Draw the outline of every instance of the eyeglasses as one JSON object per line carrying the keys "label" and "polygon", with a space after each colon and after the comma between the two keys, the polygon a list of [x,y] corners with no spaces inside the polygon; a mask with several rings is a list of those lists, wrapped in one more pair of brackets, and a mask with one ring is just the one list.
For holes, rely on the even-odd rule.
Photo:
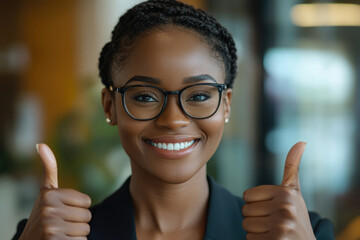
{"label": "eyeglasses", "polygon": [[207,83],[201,83],[197,84],[191,85],[177,91],[167,91],[152,85],[131,85],[118,88],[111,86],[106,87],[111,91],[121,92],[123,105],[126,112],[133,119],[141,121],[151,120],[156,118],[164,111],[168,99],[168,95],[178,95],[179,104],[183,112],[188,116],[195,119],[204,119],[209,118],[217,112],[221,101],[222,92],[228,88],[227,84]]}

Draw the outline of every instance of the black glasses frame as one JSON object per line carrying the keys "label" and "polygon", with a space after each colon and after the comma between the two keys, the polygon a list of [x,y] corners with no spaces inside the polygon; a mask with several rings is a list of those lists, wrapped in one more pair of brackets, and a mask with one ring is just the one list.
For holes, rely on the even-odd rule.
{"label": "black glasses frame", "polygon": [[[195,84],[187,86],[180,90],[176,91],[167,91],[160,88],[156,86],[150,85],[134,85],[124,86],[119,88],[111,86],[107,86],[107,90],[108,89],[112,92],[114,91],[119,92],[122,96],[122,100],[123,106],[126,112],[132,119],[140,121],[145,121],[152,120],[160,116],[163,112],[166,106],[168,98],[168,95],[178,95],[178,99],[181,110],[189,117],[195,119],[206,119],[211,117],[217,112],[220,105],[221,100],[223,91],[229,88],[228,84],[208,83],[197,83],[199,84]],[[125,101],[125,92],[129,89],[133,88],[136,87],[151,87],[160,90],[164,95],[164,102],[160,112],[155,116],[151,118],[145,119],[140,119],[136,118],[130,114],[126,106]],[[185,111],[183,105],[182,107],[181,94],[182,92],[187,89],[194,86],[200,86],[202,85],[208,85],[217,87],[217,88],[219,92],[219,100],[215,111],[209,116],[200,118],[191,116]]]}

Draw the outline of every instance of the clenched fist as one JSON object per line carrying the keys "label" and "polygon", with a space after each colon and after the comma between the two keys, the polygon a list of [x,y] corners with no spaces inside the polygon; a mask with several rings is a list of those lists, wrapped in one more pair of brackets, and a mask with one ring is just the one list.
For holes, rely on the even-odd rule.
{"label": "clenched fist", "polygon": [[243,225],[244,230],[247,231],[247,239],[262,239],[271,240],[276,239],[307,240],[311,240],[315,239],[311,225],[307,209],[303,198],[301,192],[298,172],[301,158],[306,145],[304,142],[299,142],[292,147],[288,154],[285,164],[283,179],[281,185],[277,186],[273,185],[265,185],[256,187],[245,191],[243,198],[246,203],[243,207],[242,211],[244,216]]}
{"label": "clenched fist", "polygon": [[37,149],[42,161],[43,169],[43,177],[40,192],[20,239],[25,240],[35,239],[39,240],[58,239],[74,239],[72,240],[88,239],[85,237],[89,234],[90,230],[88,223],[91,219],[91,214],[88,209],[91,204],[91,200],[89,196],[72,189],[68,189],[58,188],[57,165],[54,155],[48,146],[44,144],[38,144]]}

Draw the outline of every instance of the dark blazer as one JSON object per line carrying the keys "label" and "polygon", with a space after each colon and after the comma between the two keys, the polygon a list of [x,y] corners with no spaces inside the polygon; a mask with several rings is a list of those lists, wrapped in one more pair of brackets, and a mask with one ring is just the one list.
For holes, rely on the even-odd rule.
{"label": "dark blazer", "polygon": [[[134,215],[134,211],[129,190],[130,177],[120,189],[99,204],[91,208],[92,215],[92,219],[90,223],[91,232],[87,239],[91,240],[136,240],[135,222]],[[242,215],[241,211],[244,201],[240,198],[233,195],[215,182],[212,178],[208,177],[208,180],[210,192],[209,205],[206,228],[204,240],[239,240],[246,239],[246,233],[242,227]],[[330,221],[325,219],[321,219],[318,214],[310,212],[309,214],[315,235],[318,240],[330,240],[335,239],[334,234],[333,227]],[[22,232],[26,223],[26,219],[18,224],[17,232],[13,239],[14,240],[18,239]]]}

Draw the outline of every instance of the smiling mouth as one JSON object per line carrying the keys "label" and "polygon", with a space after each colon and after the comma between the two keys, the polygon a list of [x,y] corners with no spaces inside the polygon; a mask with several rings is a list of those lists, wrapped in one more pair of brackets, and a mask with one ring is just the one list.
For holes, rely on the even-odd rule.
{"label": "smiling mouth", "polygon": [[200,140],[198,139],[193,139],[188,141],[174,142],[154,142],[148,139],[149,140],[145,140],[146,143],[149,144],[158,149],[166,150],[171,151],[177,151],[184,150],[190,148],[196,143]]}
{"label": "smiling mouth", "polygon": [[151,145],[157,148],[172,151],[177,151],[185,149],[191,147],[195,142],[195,140],[193,140],[188,142],[170,143],[157,143],[150,141],[149,142]]}

